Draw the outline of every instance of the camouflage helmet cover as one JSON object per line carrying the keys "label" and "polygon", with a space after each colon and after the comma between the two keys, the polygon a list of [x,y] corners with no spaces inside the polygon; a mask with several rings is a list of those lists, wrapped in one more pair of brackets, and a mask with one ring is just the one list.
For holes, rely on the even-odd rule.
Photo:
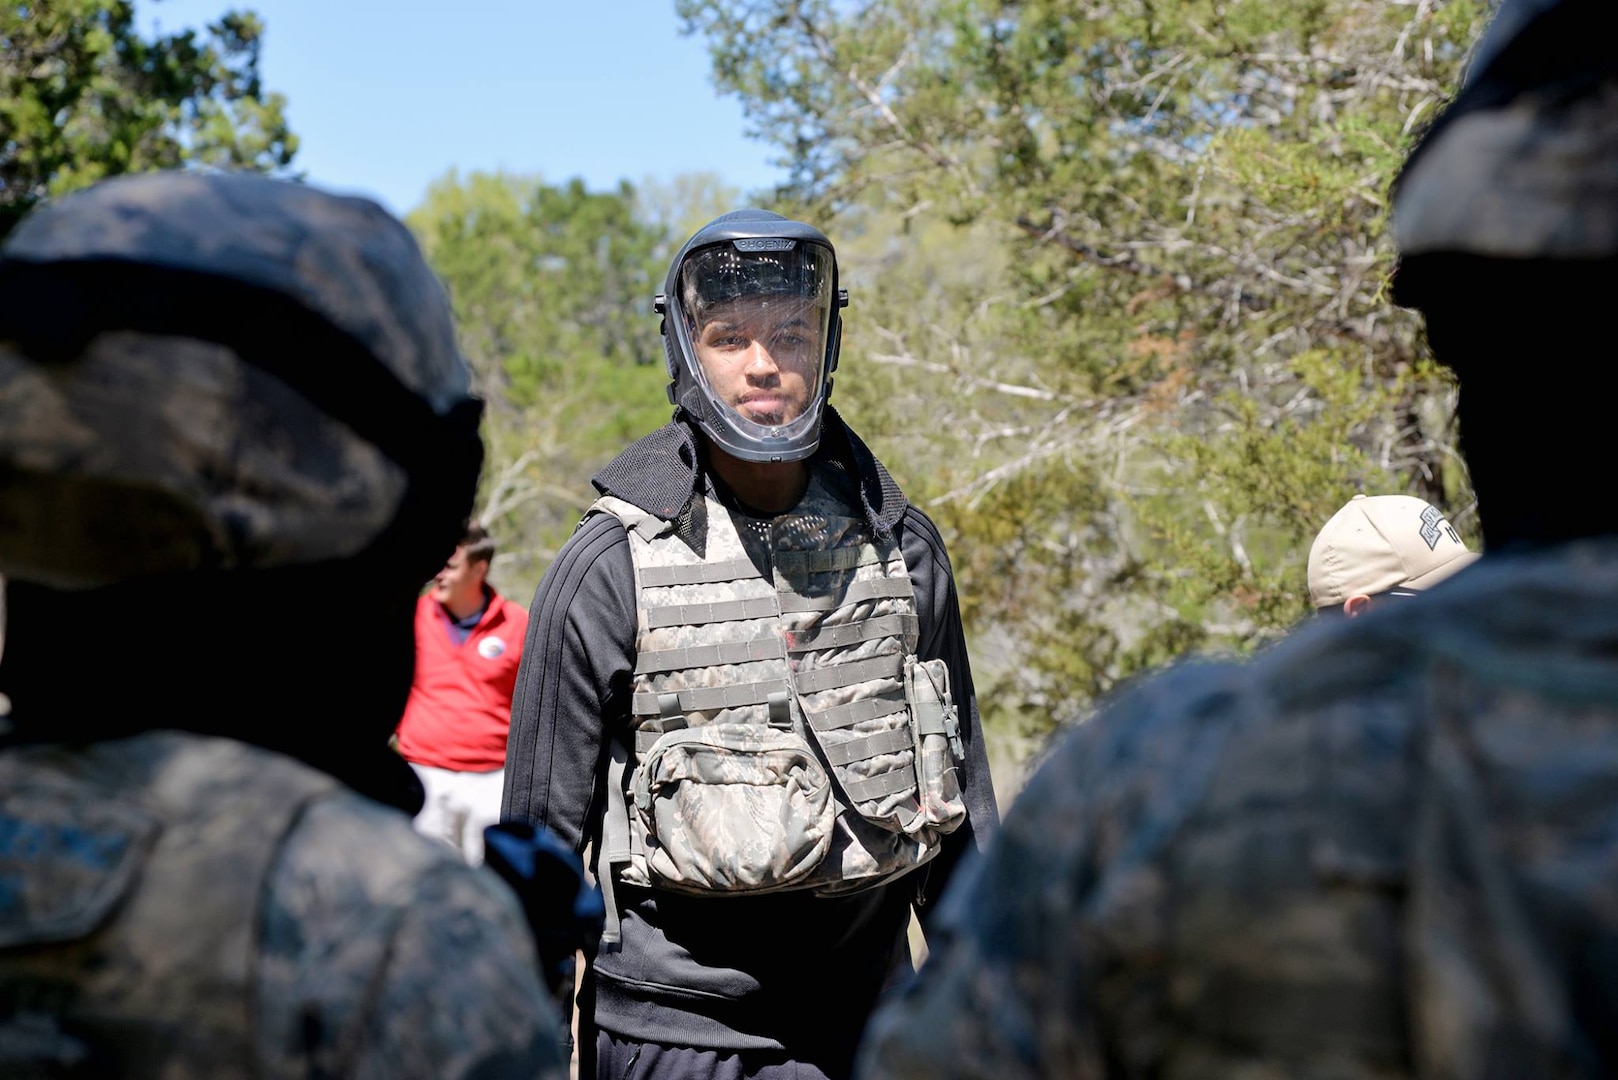
{"label": "camouflage helmet cover", "polygon": [[89,586],[167,571],[276,567],[350,557],[365,549],[429,495],[450,534],[468,511],[481,452],[466,366],[458,353],[448,300],[406,228],[376,204],[282,181],[234,174],[164,173],[112,180],[44,207],[22,221],[0,254],[0,573],[66,587]]}

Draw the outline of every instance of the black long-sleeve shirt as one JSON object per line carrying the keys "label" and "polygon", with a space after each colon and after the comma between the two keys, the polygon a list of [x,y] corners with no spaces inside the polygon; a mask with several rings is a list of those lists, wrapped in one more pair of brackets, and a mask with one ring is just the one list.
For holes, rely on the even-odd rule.
{"label": "black long-sleeve shirt", "polygon": [[[929,864],[889,885],[836,899],[795,892],[751,897],[692,896],[621,886],[622,949],[601,953],[594,961],[595,1023],[629,1040],[705,1048],[779,1051],[841,1071],[883,986],[908,957],[907,928],[912,902],[924,917],[962,853],[985,840],[998,821],[949,561],[936,527],[919,509],[892,501],[898,490],[888,481],[888,516],[910,572],[919,620],[918,657],[947,662],[968,752],[959,774],[970,817]],[[626,532],[614,517],[594,516],[566,543],[535,594],[514,701],[506,774],[504,817],[545,825],[579,850],[599,838],[604,807],[604,764],[609,740],[628,731],[637,621],[632,561]],[[695,468],[685,491],[711,487]]]}

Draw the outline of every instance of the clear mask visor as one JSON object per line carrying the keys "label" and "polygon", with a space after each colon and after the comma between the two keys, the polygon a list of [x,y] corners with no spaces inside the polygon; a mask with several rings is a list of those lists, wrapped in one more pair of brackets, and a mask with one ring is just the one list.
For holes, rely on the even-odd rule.
{"label": "clear mask visor", "polygon": [[792,437],[818,423],[820,392],[827,366],[830,325],[835,301],[832,254],[820,245],[777,237],[729,241],[693,252],[682,262],[679,277],[681,311],[701,382],[712,404],[726,412],[736,432],[765,446]]}

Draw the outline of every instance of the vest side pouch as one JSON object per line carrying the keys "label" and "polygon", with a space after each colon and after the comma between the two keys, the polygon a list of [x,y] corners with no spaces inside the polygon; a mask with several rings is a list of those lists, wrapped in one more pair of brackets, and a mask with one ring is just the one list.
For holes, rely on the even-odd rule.
{"label": "vest side pouch", "polygon": [[632,779],[635,820],[645,834],[646,860],[655,885],[687,892],[755,893],[795,887],[817,870],[829,847],[835,816],[829,779],[810,748],[793,732],[747,724],[715,724],[669,732],[658,738],[643,758]]}
{"label": "vest side pouch", "polygon": [[967,812],[960,789],[957,768],[965,754],[960,737],[958,715],[950,692],[947,665],[940,659],[921,661],[908,656],[905,669],[906,692],[913,724],[920,810],[906,832],[929,828],[939,833],[953,832],[965,819]]}

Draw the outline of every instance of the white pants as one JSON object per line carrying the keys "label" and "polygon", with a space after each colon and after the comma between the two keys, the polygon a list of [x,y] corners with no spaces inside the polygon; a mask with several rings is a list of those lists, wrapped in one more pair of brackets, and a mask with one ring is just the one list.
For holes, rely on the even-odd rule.
{"label": "white pants", "polygon": [[504,769],[485,772],[462,772],[411,763],[425,789],[425,801],[421,811],[414,820],[415,829],[424,835],[444,842],[457,849],[471,865],[481,865],[484,855],[483,828],[499,821],[502,801]]}

